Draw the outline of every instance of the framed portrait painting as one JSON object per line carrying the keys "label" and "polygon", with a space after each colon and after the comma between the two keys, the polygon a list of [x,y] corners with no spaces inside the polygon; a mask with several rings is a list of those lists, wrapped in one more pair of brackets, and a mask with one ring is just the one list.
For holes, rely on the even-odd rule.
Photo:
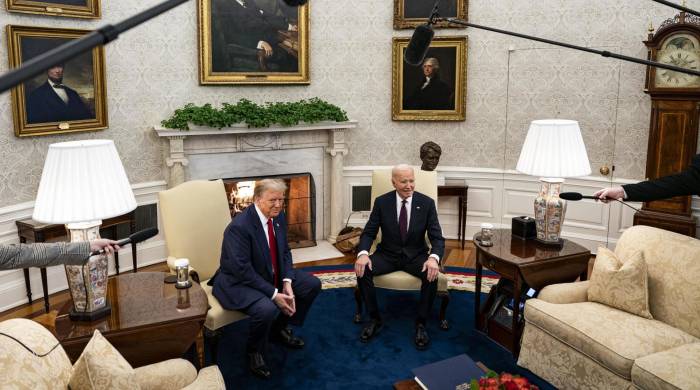
{"label": "framed portrait painting", "polygon": [[309,72],[309,4],[298,7],[287,6],[283,0],[198,0],[200,65],[200,84],[306,84],[310,83]]}
{"label": "framed portrait painting", "polygon": [[419,66],[408,65],[404,60],[404,54],[409,42],[409,38],[393,38],[392,103],[392,120],[448,120],[461,121],[465,120],[466,106],[467,48],[467,37],[437,37],[433,39],[423,63]]}
{"label": "framed portrait painting", "polygon": [[[11,97],[15,132],[18,137],[98,130],[108,127],[105,82],[105,72],[104,51],[103,47],[97,47],[64,63],[56,64],[42,73],[12,89]],[[25,62],[65,43],[88,34],[90,30],[34,27],[8,25],[6,29],[10,68],[18,67]]]}
{"label": "framed portrait painting", "polygon": [[[423,0],[394,0],[394,29],[405,29],[414,28],[421,24],[427,23],[434,6],[435,1]],[[468,14],[468,0],[441,0],[438,9],[440,17],[450,17],[467,20]],[[441,21],[434,25],[435,27],[448,28],[464,28],[464,26],[454,25]]]}
{"label": "framed portrait painting", "polygon": [[6,0],[7,11],[16,12],[57,16],[84,18],[100,18],[101,14],[100,9],[100,0]]}

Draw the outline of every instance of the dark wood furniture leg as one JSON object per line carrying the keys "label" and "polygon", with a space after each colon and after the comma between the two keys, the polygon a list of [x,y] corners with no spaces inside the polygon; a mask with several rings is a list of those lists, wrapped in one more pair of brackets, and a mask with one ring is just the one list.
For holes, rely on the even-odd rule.
{"label": "dark wood furniture leg", "polygon": [[461,248],[463,251],[465,247],[466,235],[466,221],[467,217],[468,195],[468,186],[465,186],[463,196],[460,197],[460,207],[461,229]]}
{"label": "dark wood furniture leg", "polygon": [[40,270],[42,286],[45,311],[47,314],[49,311],[49,306],[50,308],[49,301],[48,285],[47,278],[47,272],[46,268],[42,267]]}
{"label": "dark wood furniture leg", "polygon": [[29,268],[24,268],[23,270],[25,282],[26,291],[28,300],[28,303],[31,304],[32,302],[32,294],[30,280]]}
{"label": "dark wood furniture leg", "polygon": [[480,319],[480,308],[481,304],[480,300],[481,296],[482,270],[480,250],[477,250],[476,257],[476,266],[475,289],[475,301],[474,320],[475,328],[479,330],[481,327],[479,319]]}
{"label": "dark wood furniture leg", "polygon": [[517,358],[519,354],[520,346],[520,341],[522,333],[521,321],[519,319],[520,315],[520,311],[521,293],[523,282],[521,278],[520,273],[518,273],[515,278],[513,290],[513,316],[512,321],[513,337],[512,346],[513,356]]}
{"label": "dark wood furniture leg", "polygon": [[[136,243],[132,241],[131,245],[132,251],[132,261],[133,265],[132,272],[135,273],[137,272],[137,254]],[[130,220],[130,234],[134,234],[136,230],[136,222],[134,214],[132,214],[132,216]]]}

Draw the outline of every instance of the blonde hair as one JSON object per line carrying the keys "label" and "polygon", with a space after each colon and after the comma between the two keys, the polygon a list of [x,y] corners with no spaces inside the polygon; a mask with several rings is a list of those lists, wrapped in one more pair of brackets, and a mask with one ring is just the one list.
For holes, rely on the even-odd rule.
{"label": "blonde hair", "polygon": [[254,199],[260,199],[263,193],[267,191],[282,192],[286,192],[287,188],[286,184],[284,180],[278,179],[263,179],[256,182],[254,190]]}

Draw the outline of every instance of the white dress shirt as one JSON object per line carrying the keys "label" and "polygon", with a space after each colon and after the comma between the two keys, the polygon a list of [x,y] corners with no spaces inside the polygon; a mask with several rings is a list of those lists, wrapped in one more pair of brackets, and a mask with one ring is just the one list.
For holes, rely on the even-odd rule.
{"label": "white dress shirt", "polygon": [[[269,243],[268,219],[255,204],[253,204],[262,224],[267,244],[270,249]],[[282,257],[280,253],[277,254],[278,268],[281,267]],[[271,298],[273,301],[276,296],[278,291],[276,288]],[[289,278],[285,278],[281,281],[290,283],[293,281]],[[275,220],[271,218],[273,224],[275,224]],[[274,228],[273,230],[273,236],[275,236]],[[272,276],[277,277],[277,274]],[[273,271],[274,274],[274,268]]]}
{"label": "white dress shirt", "polygon": [[59,84],[61,83],[56,83],[49,79],[48,82],[49,84],[53,90],[65,104],[68,104],[69,98],[64,88],[55,88],[54,86],[55,84]]}

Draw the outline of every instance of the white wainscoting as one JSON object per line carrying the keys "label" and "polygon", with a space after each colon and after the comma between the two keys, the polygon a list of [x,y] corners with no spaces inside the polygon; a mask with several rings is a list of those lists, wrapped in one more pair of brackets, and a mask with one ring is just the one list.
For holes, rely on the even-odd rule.
{"label": "white wainscoting", "polygon": [[[512,217],[523,215],[533,216],[533,200],[539,190],[539,179],[508,170],[469,168],[447,166],[438,168],[439,181],[454,185],[468,185],[467,240],[471,238],[480,228],[480,224],[486,222],[493,223],[496,227],[510,228]],[[564,228],[562,235],[588,248],[595,254],[597,246],[607,246],[613,248],[622,232],[632,224],[634,211],[618,202],[604,203],[585,199],[577,202],[568,202]],[[387,169],[392,168],[387,166],[346,166],[344,170],[344,206],[343,214],[346,219],[351,212],[353,186],[371,186],[371,174],[373,169]],[[438,211],[444,237],[456,240],[458,229],[458,203],[456,197],[441,197],[438,202]],[[599,189],[610,185],[610,181],[596,177],[566,179],[561,191],[591,194]],[[369,216],[369,212],[353,213],[349,220],[349,226],[364,226]],[[700,198],[693,197],[693,213],[700,221]],[[617,179],[612,184],[624,184],[637,182],[635,180]],[[633,207],[641,208],[641,203],[629,202]]]}
{"label": "white wainscoting", "polygon": [[[27,299],[23,271],[17,270],[0,271],[0,312],[27,303]],[[30,218],[33,212],[34,201],[0,208],[0,244],[11,244],[19,242],[15,221]],[[159,233],[158,235],[138,245],[138,266],[140,267],[165,261],[167,256],[163,234]],[[158,181],[131,185],[138,205],[156,204],[158,200],[157,193],[166,189],[166,181]],[[61,265],[47,268],[47,277],[49,294],[68,289],[64,269]],[[39,268],[30,268],[30,280],[33,300],[43,300],[43,294]],[[120,251],[120,272],[130,272],[132,268],[131,246],[128,245]],[[115,273],[113,260],[110,260],[110,275]],[[161,224],[159,216],[159,230]]]}

